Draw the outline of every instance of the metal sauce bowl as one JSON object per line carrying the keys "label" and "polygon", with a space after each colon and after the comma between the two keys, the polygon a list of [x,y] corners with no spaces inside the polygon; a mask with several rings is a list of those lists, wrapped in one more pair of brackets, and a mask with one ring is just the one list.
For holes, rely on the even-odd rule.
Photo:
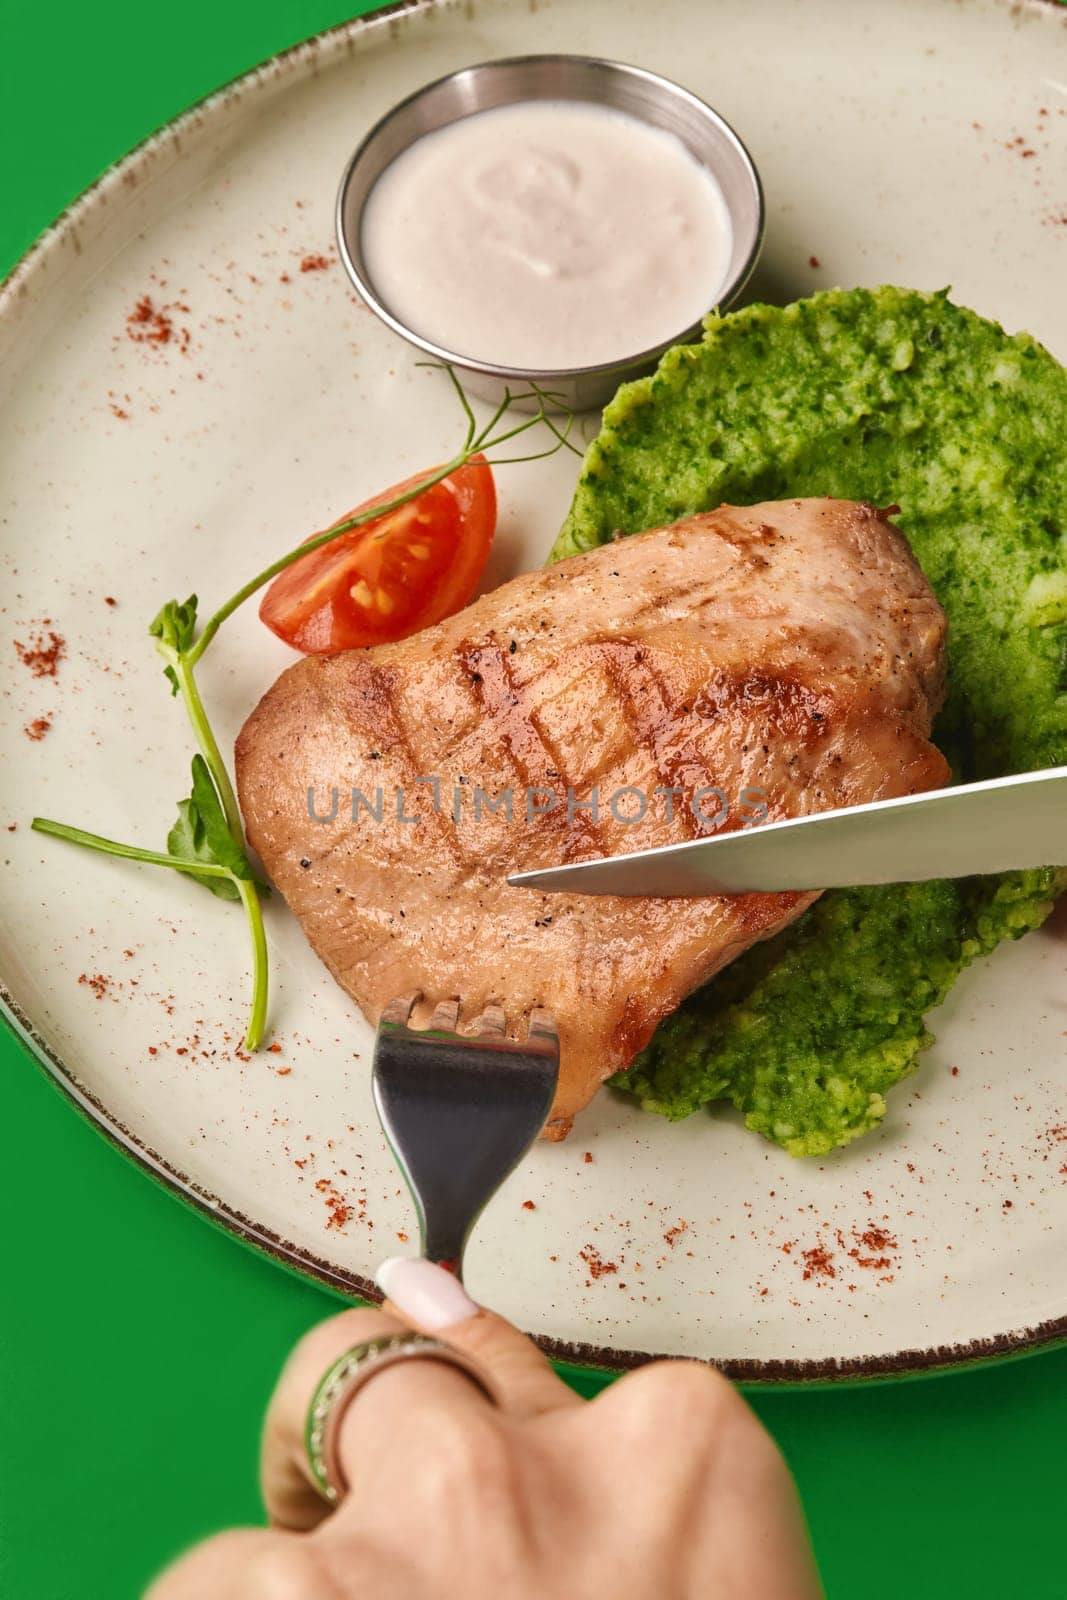
{"label": "metal sauce bowl", "polygon": [[341,258],[361,298],[388,326],[427,357],[453,366],[473,393],[498,404],[509,390],[521,408],[533,409],[537,403],[534,387],[551,395],[557,408],[578,411],[604,405],[621,382],[649,371],[668,346],[700,337],[701,323],[692,324],[654,348],[639,350],[617,362],[559,370],[513,369],[443,347],[411,329],[393,313],[377,291],[364,262],[361,239],[363,211],[374,184],[391,162],[421,137],[472,114],[516,102],[535,100],[576,101],[611,107],[675,135],[718,181],[732,222],[734,246],[717,305],[724,307],[737,297],[754,268],[764,236],[764,202],[758,174],[745,146],[724,119],[691,92],[645,69],[596,58],[556,54],[496,60],[465,68],[425,86],[394,107],[367,134],[344,171],[337,202],[336,225]]}

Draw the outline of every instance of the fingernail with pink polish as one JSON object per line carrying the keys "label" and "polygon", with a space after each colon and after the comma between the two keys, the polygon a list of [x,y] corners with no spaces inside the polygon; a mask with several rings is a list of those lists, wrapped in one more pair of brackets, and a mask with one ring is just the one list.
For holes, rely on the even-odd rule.
{"label": "fingernail with pink polish", "polygon": [[445,1268],[421,1258],[393,1257],[383,1262],[377,1271],[376,1282],[383,1292],[404,1315],[421,1328],[430,1332],[441,1330],[474,1316],[479,1308],[469,1297],[458,1279]]}

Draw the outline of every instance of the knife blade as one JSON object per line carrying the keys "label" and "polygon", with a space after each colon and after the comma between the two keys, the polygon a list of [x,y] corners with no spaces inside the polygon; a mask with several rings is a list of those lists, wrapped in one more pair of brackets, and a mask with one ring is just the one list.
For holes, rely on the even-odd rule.
{"label": "knife blade", "polygon": [[1059,767],[743,828],[738,831],[611,857],[510,874],[509,885],[541,890],[634,897],[690,897],[736,893],[798,891],[976,876],[1018,869],[1067,864],[1067,767]]}

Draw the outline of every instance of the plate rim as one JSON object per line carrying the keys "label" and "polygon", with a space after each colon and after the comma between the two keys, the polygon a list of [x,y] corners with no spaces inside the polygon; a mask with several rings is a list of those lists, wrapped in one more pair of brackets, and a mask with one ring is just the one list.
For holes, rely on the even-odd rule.
{"label": "plate rim", "polygon": [[[210,1194],[129,1129],[78,1077],[40,1033],[0,976],[0,1030],[35,1064],[96,1133],[196,1215],[280,1267],[345,1300],[377,1304],[383,1297],[375,1284],[358,1274],[344,1272]],[[419,14],[461,9],[462,0],[391,0],[374,10],[308,36],[229,79],[160,124],[111,163],[48,223],[0,281],[0,324],[9,316],[53,253],[69,244],[76,256],[82,252],[76,227],[136,160],[169,143],[180,150],[181,135],[201,117],[302,69],[312,73],[323,45],[335,56],[368,34]],[[963,1342],[859,1357],[702,1359],[747,1389],[852,1387],[945,1375],[997,1365],[1067,1345],[1067,1313],[1030,1326]],[[597,1387],[616,1376],[654,1361],[680,1357],[533,1336],[561,1371]],[[1024,0],[1023,9],[1038,15],[1067,17],[1062,0]],[[994,0],[1001,12],[1014,15],[1020,8],[1017,0]]]}

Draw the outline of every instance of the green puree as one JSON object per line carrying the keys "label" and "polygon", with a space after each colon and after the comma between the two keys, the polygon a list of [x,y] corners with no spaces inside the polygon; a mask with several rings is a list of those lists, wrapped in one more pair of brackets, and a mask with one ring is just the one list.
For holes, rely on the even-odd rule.
{"label": "green puree", "polygon": [[[602,432],[587,453],[572,508],[551,555],[556,559],[713,506],[824,494],[900,506],[899,521],[949,617],[949,695],[934,735],[961,781],[1067,762],[1067,373],[1027,334],[1014,335],[937,295],[889,288],[822,293],[784,308],[756,305],[707,323],[702,343],[670,350],[652,377],[622,387],[605,412]],[[794,927],[754,949],[686,1002],[658,1031],[629,1074],[616,1079],[647,1107],[676,1120],[720,1098],[734,1102],[749,1125],[796,1155],[822,1155],[864,1133],[884,1117],[886,1091],[911,1070],[931,1038],[922,1021],[971,961],[1042,923],[1067,875],[1049,870],[953,882],[828,892]]]}

